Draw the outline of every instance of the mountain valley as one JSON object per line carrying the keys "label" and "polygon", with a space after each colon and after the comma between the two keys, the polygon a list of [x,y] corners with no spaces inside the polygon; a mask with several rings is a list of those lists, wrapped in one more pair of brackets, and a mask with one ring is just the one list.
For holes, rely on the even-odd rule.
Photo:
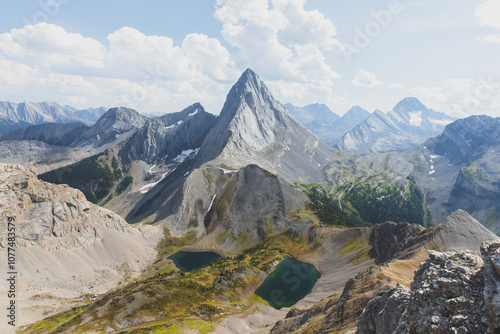
{"label": "mountain valley", "polygon": [[[430,281],[471,269],[474,273],[466,277],[475,287],[476,272],[486,267],[482,280],[489,283],[482,297],[474,295],[478,304],[489,305],[486,319],[470,319],[489,333],[500,326],[493,286],[498,283],[494,264],[498,251],[500,180],[499,140],[500,119],[487,116],[474,116],[456,120],[427,108],[414,98],[405,98],[387,114],[354,107],[341,118],[320,104],[302,108],[279,103],[254,71],[247,69],[233,86],[218,117],[209,113],[197,102],[181,111],[148,118],[129,108],[111,108],[91,125],[49,123],[30,126],[0,135],[0,168],[3,217],[15,217],[18,230],[18,251],[23,282],[20,302],[26,315],[21,333],[153,332],[278,333],[380,333],[402,327],[407,321],[424,322],[426,318],[411,307],[409,290],[421,289],[426,272],[433,272]],[[254,292],[286,256],[313,265],[321,275],[309,294],[291,307],[275,309]],[[214,251],[222,257],[208,265],[192,271],[179,270],[169,257],[178,251]],[[439,312],[443,322],[457,329],[464,324],[457,320],[464,310],[443,314],[441,304],[427,312]],[[292,286],[301,273],[298,269],[283,276],[283,284]],[[448,305],[458,298],[433,291],[440,303]],[[5,228],[0,235],[0,251],[5,252]],[[443,263],[451,263],[453,274],[440,269]],[[396,297],[400,306],[390,303]],[[479,314],[482,306],[473,310]]]}

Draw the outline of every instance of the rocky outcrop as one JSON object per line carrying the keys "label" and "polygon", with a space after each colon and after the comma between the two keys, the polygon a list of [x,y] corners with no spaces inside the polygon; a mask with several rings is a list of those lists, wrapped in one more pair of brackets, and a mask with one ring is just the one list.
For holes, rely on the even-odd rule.
{"label": "rocky outcrop", "polygon": [[[19,281],[23,283],[18,295],[19,306],[24,310],[23,323],[39,319],[42,311],[55,306],[62,298],[68,303],[83,296],[103,293],[116,286],[126,277],[136,276],[142,269],[151,264],[156,255],[155,245],[164,234],[159,228],[151,226],[131,227],[119,216],[111,211],[94,205],[86,200],[82,192],[65,185],[54,185],[38,180],[34,172],[20,165],[0,164],[0,251],[2,255],[0,261],[1,267],[6,269],[7,247],[11,247],[7,227],[8,221],[13,219],[15,226],[15,252],[16,260],[15,269],[19,274]],[[8,291],[2,284],[2,291]]]}
{"label": "rocky outcrop", "polygon": [[[12,217],[16,219],[17,243],[19,247],[27,248],[35,245],[48,250],[71,250],[85,248],[92,244],[95,240],[102,238],[102,229],[109,229],[131,235],[139,236],[141,232],[130,227],[122,218],[110,211],[91,204],[81,192],[65,185],[54,185],[46,183],[37,179],[35,174],[27,169],[18,165],[12,165],[0,164],[0,181],[2,185],[2,200],[0,204],[0,211],[7,217]],[[2,231],[0,246],[5,249],[7,243],[6,236]]]}
{"label": "rocky outcrop", "polygon": [[290,220],[288,216],[297,209],[305,205],[307,198],[304,194],[273,174],[255,165],[249,165],[237,170],[225,170],[221,168],[215,168],[195,169],[186,179],[178,193],[167,199],[158,212],[159,217],[165,216],[164,223],[173,235],[180,236],[190,230],[197,230],[199,235],[205,235],[216,231],[216,234],[223,233],[226,237],[220,239],[219,247],[228,249],[241,248],[250,243],[260,240],[265,235],[264,230],[282,231]]}
{"label": "rocky outcrop", "polygon": [[395,329],[398,327],[401,315],[403,314],[410,298],[410,291],[405,285],[398,284],[396,287],[385,292],[371,300],[364,309],[358,324],[357,333],[394,333]]}
{"label": "rocky outcrop", "polygon": [[374,225],[370,238],[370,243],[373,247],[370,253],[371,256],[376,259],[376,263],[381,264],[403,256],[403,252],[408,253],[412,250],[412,246],[416,245],[421,246],[418,242],[419,238],[415,238],[420,235],[425,228],[423,226],[415,224],[403,223],[386,222],[375,226]]}
{"label": "rocky outcrop", "polygon": [[496,241],[491,241],[484,244],[481,250],[484,263],[483,276],[484,274],[484,287],[483,294],[485,307],[486,321],[489,328],[496,329],[500,328],[500,242]]}
{"label": "rocky outcrop", "polygon": [[470,333],[496,333],[500,327],[500,304],[499,291],[500,283],[499,258],[500,241],[486,241],[481,248],[482,258],[478,253],[467,251],[459,251],[445,252],[429,251],[429,260],[425,261],[415,274],[415,278],[409,291],[402,287],[397,287],[370,301],[364,310],[359,321],[357,333]]}

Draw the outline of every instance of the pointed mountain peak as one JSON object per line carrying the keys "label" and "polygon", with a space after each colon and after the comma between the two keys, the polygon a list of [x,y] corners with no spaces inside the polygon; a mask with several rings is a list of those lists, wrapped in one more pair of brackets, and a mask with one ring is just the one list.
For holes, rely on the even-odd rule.
{"label": "pointed mountain peak", "polygon": [[135,110],[130,108],[122,107],[115,107],[111,108],[103,114],[95,124],[94,127],[99,128],[105,123],[107,127],[117,124],[121,125],[118,127],[123,127],[127,128],[132,127],[139,128],[145,123],[148,118]]}
{"label": "pointed mountain peak", "polygon": [[144,119],[148,118],[144,116],[140,114],[140,113],[133,109],[125,107],[114,107],[109,109],[105,112],[101,118],[104,119],[114,119],[116,120],[121,119],[136,118]]}
{"label": "pointed mountain peak", "polygon": [[238,83],[242,82],[253,81],[260,81],[260,79],[256,73],[252,70],[249,68],[247,68],[242,74],[239,79],[238,82]]}
{"label": "pointed mountain peak", "polygon": [[406,97],[397,104],[393,109],[394,111],[399,112],[403,112],[422,111],[427,111],[428,109],[427,107],[420,102],[417,98],[413,97]]}
{"label": "pointed mountain peak", "polygon": [[[288,113],[284,107],[283,107],[275,100],[270,91],[255,72],[250,69],[247,69],[233,86],[229,92],[225,103],[220,115],[224,117],[225,116],[234,117],[237,113],[250,110],[257,114],[264,112],[265,113],[278,108],[282,113]],[[244,108],[245,104],[248,108]]]}
{"label": "pointed mountain peak", "polygon": [[[235,88],[236,94],[242,94],[251,91],[258,93],[260,91],[264,88],[266,94],[270,94],[264,84],[256,73],[252,70],[248,68],[248,69],[244,71],[237,82],[233,87]],[[232,88],[229,95],[230,95],[233,90]]]}
{"label": "pointed mountain peak", "polygon": [[369,115],[370,113],[366,110],[358,105],[354,105],[353,107],[348,110],[345,114],[346,115],[354,114],[355,115]]}

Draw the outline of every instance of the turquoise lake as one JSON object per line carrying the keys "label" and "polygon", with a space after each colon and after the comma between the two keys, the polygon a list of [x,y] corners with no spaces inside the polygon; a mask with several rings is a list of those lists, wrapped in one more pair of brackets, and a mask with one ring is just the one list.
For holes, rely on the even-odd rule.
{"label": "turquoise lake", "polygon": [[312,289],[321,275],[314,265],[296,260],[286,256],[278,265],[275,269],[256,290],[255,294],[267,301],[271,306],[277,309],[284,307],[290,307],[310,293]]}
{"label": "turquoise lake", "polygon": [[202,252],[190,251],[180,251],[168,257],[168,259],[172,259],[175,263],[176,267],[184,271],[191,271],[210,264],[222,256],[217,253],[209,251]]}

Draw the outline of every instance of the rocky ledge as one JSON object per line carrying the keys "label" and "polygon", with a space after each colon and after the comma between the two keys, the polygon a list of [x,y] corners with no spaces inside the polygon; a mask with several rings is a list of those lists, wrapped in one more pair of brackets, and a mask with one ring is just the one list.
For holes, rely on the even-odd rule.
{"label": "rocky ledge", "polygon": [[429,251],[429,259],[421,264],[420,268],[415,274],[415,278],[410,289],[402,285],[387,291],[371,300],[364,309],[359,322],[357,333],[474,333],[497,333],[500,327],[500,240],[484,242],[481,247],[481,255],[474,252],[464,251],[443,252]]}

